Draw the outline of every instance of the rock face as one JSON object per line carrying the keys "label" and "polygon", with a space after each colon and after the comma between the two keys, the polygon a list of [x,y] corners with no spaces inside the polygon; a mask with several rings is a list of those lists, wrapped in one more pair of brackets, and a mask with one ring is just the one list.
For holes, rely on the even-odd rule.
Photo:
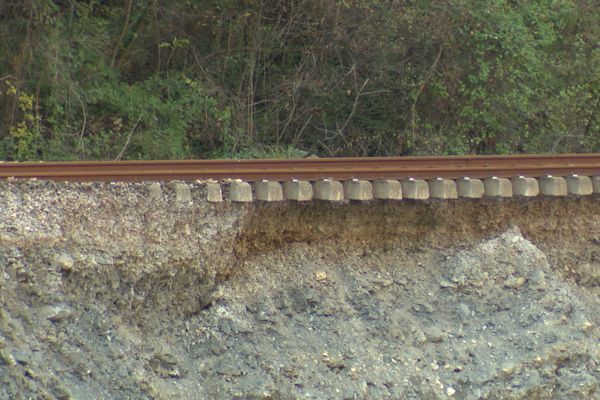
{"label": "rock face", "polygon": [[[221,337],[229,351],[214,356],[216,365],[236,366],[239,375],[224,397],[246,392],[237,385],[242,382],[249,387],[267,388],[269,393],[291,398],[446,398],[450,396],[463,399],[498,398],[596,398],[600,393],[598,311],[597,302],[588,302],[577,287],[569,284],[551,268],[545,255],[515,229],[494,238],[483,241],[467,249],[415,254],[386,253],[356,254],[350,250],[325,253],[300,244],[289,247],[285,253],[273,252],[246,264],[244,280],[224,284],[224,296],[215,307],[205,311],[207,331],[226,333]],[[270,383],[275,376],[281,377],[275,385]],[[241,335],[238,326],[249,328]]]}
{"label": "rock face", "polygon": [[[173,186],[165,186],[162,196],[149,196],[145,185],[57,185],[41,182],[22,184],[0,183],[0,398],[96,399],[101,398],[214,398],[447,399],[587,399],[600,397],[600,314],[597,229],[591,225],[597,212],[593,201],[579,201],[568,226],[558,225],[566,218],[548,202],[491,202],[489,206],[457,201],[454,206],[414,202],[396,209],[383,205],[255,205],[201,202],[203,187],[190,185],[191,201],[178,201]],[[493,211],[522,220],[521,229],[499,229]],[[394,224],[396,232],[368,221],[408,221]],[[446,215],[457,234],[446,236]],[[278,227],[272,225],[280,213],[289,218]],[[527,219],[532,215],[544,215],[543,221]],[[537,238],[536,246],[523,236]]]}

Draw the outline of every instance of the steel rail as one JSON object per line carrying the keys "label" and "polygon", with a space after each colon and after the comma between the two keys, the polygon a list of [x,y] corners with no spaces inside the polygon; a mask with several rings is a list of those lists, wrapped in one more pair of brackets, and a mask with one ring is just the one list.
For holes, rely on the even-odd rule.
{"label": "steel rail", "polygon": [[30,162],[24,163],[0,162],[0,179],[12,177],[18,179],[34,178],[58,181],[151,181],[213,179],[239,179],[254,181],[263,179],[276,180],[298,179],[315,180],[328,178],[342,180],[355,178],[364,179],[402,179],[411,177],[425,179],[440,177],[447,178],[456,178],[467,176],[471,178],[527,176],[537,177],[547,175],[563,176],[572,174],[595,175],[600,173],[600,154],[572,154],[566,155],[463,156],[427,157],[352,158],[239,160],[179,160],[157,161],[41,162]]}

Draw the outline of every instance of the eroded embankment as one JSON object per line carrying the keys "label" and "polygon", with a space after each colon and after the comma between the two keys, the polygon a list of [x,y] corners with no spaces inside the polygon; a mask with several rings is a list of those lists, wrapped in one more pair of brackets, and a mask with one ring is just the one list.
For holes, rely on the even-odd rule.
{"label": "eroded embankment", "polygon": [[598,296],[600,281],[600,200],[596,197],[555,199],[352,203],[209,204],[201,200],[202,188],[192,186],[193,202],[179,202],[168,185],[162,197],[149,197],[146,185],[71,184],[61,185],[44,182],[0,182],[0,398],[233,398],[461,398],[595,398],[599,391]]}
{"label": "eroded embankment", "polygon": [[[324,202],[305,204],[284,203],[280,204],[259,204],[252,206],[252,211],[243,219],[238,238],[239,251],[246,256],[280,247],[286,243],[301,242],[318,245],[334,243],[355,247],[374,248],[392,247],[409,251],[428,248],[446,248],[459,245],[465,246],[499,234],[513,227],[518,227],[524,236],[555,257],[572,256],[584,260],[592,256],[592,245],[600,243],[600,197],[589,196],[578,198],[554,198],[542,197],[530,198],[435,201],[361,202],[334,204]],[[562,246],[566,252],[560,252]]]}

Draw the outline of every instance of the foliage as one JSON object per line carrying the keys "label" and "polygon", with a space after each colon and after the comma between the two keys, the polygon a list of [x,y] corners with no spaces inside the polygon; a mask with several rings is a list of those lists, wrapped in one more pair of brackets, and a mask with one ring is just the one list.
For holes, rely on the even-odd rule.
{"label": "foliage", "polygon": [[193,0],[173,2],[162,0],[30,0],[23,2],[0,2],[0,157],[7,160],[187,158],[228,157],[291,157],[314,153],[324,156],[351,155],[355,156],[482,153],[600,151],[600,9],[590,0],[536,0],[522,3],[505,0],[449,0],[445,1],[307,0]]}

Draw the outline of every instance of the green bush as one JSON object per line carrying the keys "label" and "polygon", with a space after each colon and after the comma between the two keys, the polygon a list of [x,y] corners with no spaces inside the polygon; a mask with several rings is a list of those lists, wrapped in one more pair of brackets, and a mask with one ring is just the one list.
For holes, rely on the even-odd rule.
{"label": "green bush", "polygon": [[34,0],[27,2],[0,2],[0,156],[4,160],[191,158],[220,157],[287,157],[315,153],[322,156],[372,156],[391,155],[600,151],[600,9],[591,2],[575,0],[537,0],[526,2],[499,0],[400,1],[356,0],[335,1],[217,0],[175,2],[131,0]]}

